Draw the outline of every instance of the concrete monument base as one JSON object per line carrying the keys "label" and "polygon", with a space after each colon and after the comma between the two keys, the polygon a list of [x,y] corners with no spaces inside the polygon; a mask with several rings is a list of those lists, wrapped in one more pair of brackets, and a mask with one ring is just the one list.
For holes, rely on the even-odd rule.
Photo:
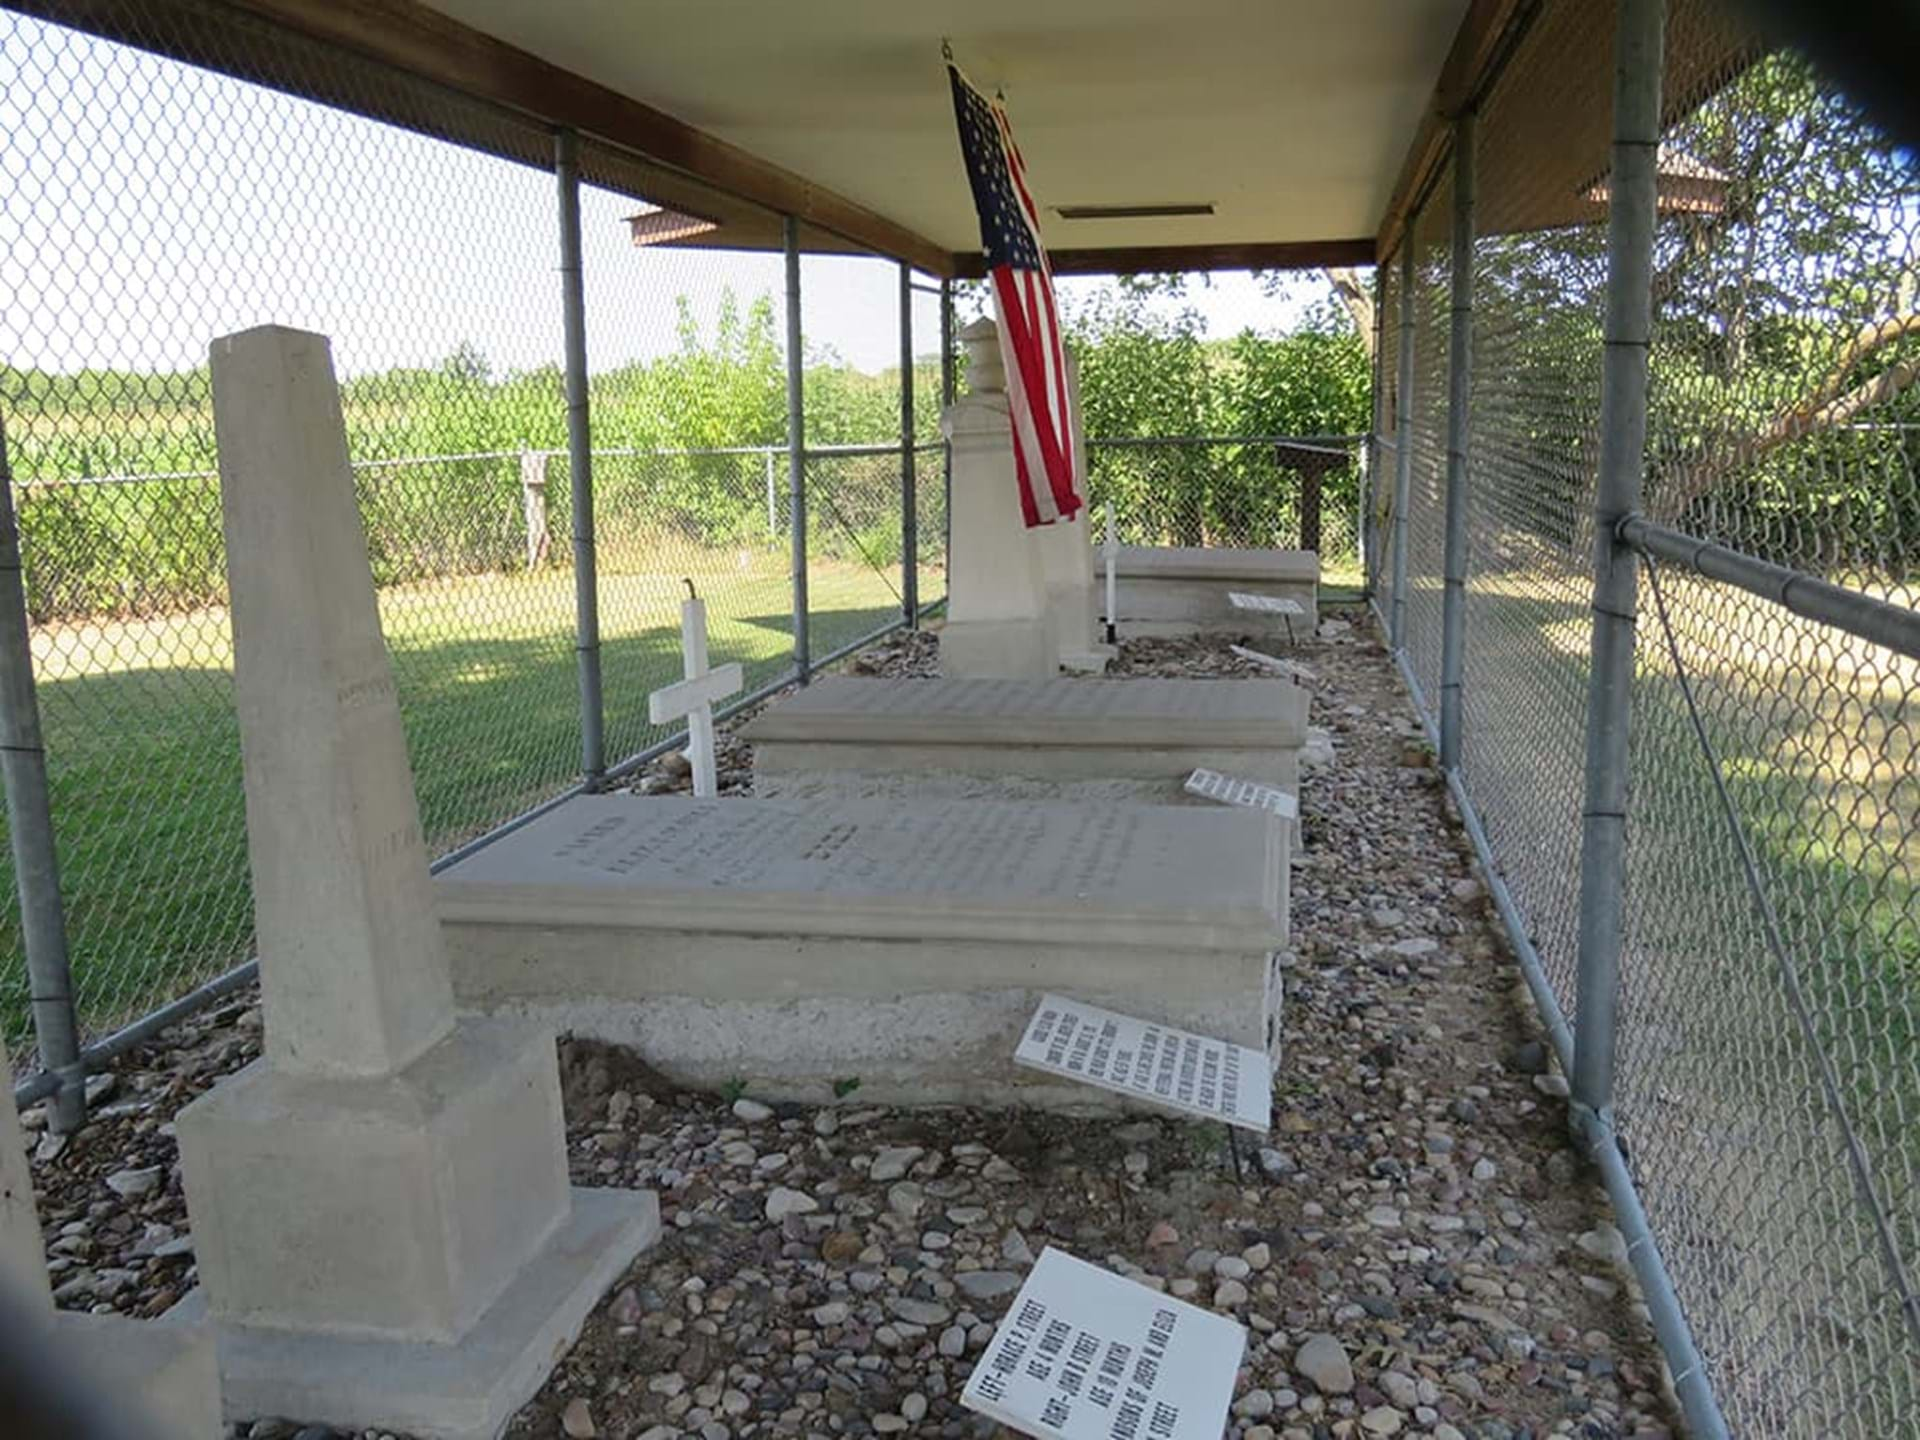
{"label": "concrete monument base", "polygon": [[[455,1344],[350,1337],[231,1324],[218,1325],[220,1369],[228,1422],[268,1416],[291,1416],[344,1429],[398,1430],[431,1440],[495,1440],[522,1405],[535,1394],[558,1357],[568,1348],[598,1301],[637,1256],[657,1239],[660,1227],[657,1197],[648,1192],[572,1189],[568,1217],[470,1329]],[[185,1319],[204,1316],[204,1291],[195,1291],[171,1313]],[[519,1177],[505,1166],[491,1184],[510,1189]]]}
{"label": "concrete monument base", "polygon": [[[1320,572],[1319,557],[1313,551],[1125,546],[1119,549],[1115,567],[1117,587],[1117,633],[1123,638],[1177,637],[1198,634],[1255,635],[1283,640],[1291,634],[1296,639],[1309,638],[1317,625],[1317,589]],[[1229,591],[1243,591],[1294,600],[1303,610],[1300,616],[1263,615],[1235,609],[1228,601]]]}
{"label": "concrete monument base", "polygon": [[201,1276],[217,1300],[214,1313],[224,1323],[447,1343],[463,1334],[519,1274],[527,1258],[568,1221],[569,1195],[557,1069],[551,1032],[532,1025],[468,1021],[415,1062],[390,1076],[336,1080],[291,1074],[259,1061],[182,1110],[176,1124]]}
{"label": "concrete monument base", "polygon": [[948,621],[939,631],[941,673],[953,677],[1052,678],[1058,674],[1059,661],[1046,624],[1038,620]]}
{"label": "concrete monument base", "polygon": [[124,1406],[127,1413],[153,1423],[164,1440],[219,1440],[224,1434],[215,1334],[209,1325],[190,1322],[176,1310],[161,1320],[135,1320],[120,1316],[60,1312],[53,1317],[53,1341],[65,1355],[80,1357],[89,1383]]}

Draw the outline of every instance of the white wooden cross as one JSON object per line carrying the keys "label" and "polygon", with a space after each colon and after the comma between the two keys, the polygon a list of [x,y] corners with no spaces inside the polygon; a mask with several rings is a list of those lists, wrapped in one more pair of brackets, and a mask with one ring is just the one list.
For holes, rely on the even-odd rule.
{"label": "white wooden cross", "polygon": [[681,618],[684,681],[653,691],[649,697],[649,720],[656,725],[685,717],[688,727],[687,755],[691,764],[695,797],[708,798],[717,793],[712,705],[744,689],[744,668],[737,661],[709,670],[705,604],[699,597],[682,601]]}

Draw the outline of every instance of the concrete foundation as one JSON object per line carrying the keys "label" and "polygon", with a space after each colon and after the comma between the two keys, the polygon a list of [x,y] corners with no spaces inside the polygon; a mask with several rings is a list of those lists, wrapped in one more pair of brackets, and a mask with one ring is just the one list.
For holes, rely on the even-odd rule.
{"label": "concrete foundation", "polygon": [[90,1383],[151,1425],[143,1431],[166,1440],[217,1440],[224,1436],[219,1367],[214,1333],[210,1327],[181,1315],[143,1321],[120,1316],[61,1312],[53,1318],[53,1344],[83,1367]]}
{"label": "concrete foundation", "polygon": [[[565,1353],[601,1296],[621,1277],[634,1257],[658,1239],[658,1200],[648,1193],[576,1188],[565,1221],[455,1344],[382,1340],[234,1325],[220,1327],[220,1363],[230,1421],[265,1415],[294,1415],[341,1429],[394,1429],[430,1440],[495,1440],[521,1406],[536,1393],[559,1356]],[[187,1319],[204,1314],[203,1292],[195,1292],[173,1312]],[[513,1173],[503,1168],[490,1184],[511,1189]]]}
{"label": "concrete foundation", "polygon": [[1318,555],[1309,551],[1128,546],[1120,549],[1116,564],[1118,632],[1122,638],[1171,637],[1199,634],[1247,635],[1284,643],[1289,637],[1287,617],[1236,610],[1228,603],[1228,591],[1240,591],[1272,595],[1295,600],[1304,614],[1290,618],[1294,640],[1310,639],[1317,625]]}
{"label": "concrete foundation", "polygon": [[557,1069],[551,1033],[531,1024],[468,1023],[405,1070],[376,1080],[326,1080],[288,1074],[260,1061],[181,1111],[177,1124],[201,1278],[219,1298],[219,1315],[230,1324],[445,1343],[460,1337],[515,1279],[524,1261],[567,1222],[569,1198]]}
{"label": "concrete foundation", "polygon": [[[223,1431],[214,1336],[207,1326],[54,1311],[45,1264],[45,1253],[22,1128],[10,1090],[0,1096],[0,1287],[12,1303],[8,1315],[23,1314],[27,1324],[46,1330],[52,1351],[72,1366],[76,1380],[105,1396],[129,1419],[128,1430],[155,1436],[155,1440],[221,1440]],[[12,1073],[5,1049],[0,1045],[0,1074]]]}

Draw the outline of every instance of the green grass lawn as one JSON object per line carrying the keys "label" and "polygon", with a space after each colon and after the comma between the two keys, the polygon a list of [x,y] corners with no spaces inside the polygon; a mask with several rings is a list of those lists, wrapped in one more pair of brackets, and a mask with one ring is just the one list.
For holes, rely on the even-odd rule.
{"label": "green grass lawn", "polygon": [[[78,1006],[89,1036],[127,1021],[247,957],[253,940],[237,732],[226,612],[203,610],[159,619],[43,628],[34,641]],[[472,576],[386,590],[380,597],[424,826],[436,854],[498,824],[578,779],[580,754],[572,572],[555,569],[526,574]],[[712,662],[742,661],[749,689],[779,676],[791,659],[790,587],[784,548],[717,552],[682,546],[643,554],[603,553],[599,587],[608,757],[614,762],[667,733],[646,721],[646,693],[680,676],[679,606],[688,576],[708,603]],[[823,558],[809,567],[811,632],[816,655],[869,632],[898,615],[898,574]],[[0,861],[0,1028],[17,1053],[27,1033],[26,981],[10,859]],[[921,582],[939,594],[937,571]]]}

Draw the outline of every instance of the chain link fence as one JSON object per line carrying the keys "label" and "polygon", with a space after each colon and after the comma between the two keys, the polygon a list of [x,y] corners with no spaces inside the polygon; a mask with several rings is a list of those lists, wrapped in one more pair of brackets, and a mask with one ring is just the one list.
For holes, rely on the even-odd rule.
{"label": "chain link fence", "polygon": [[[215,336],[269,321],[320,331],[332,340],[363,520],[429,844],[442,854],[580,783],[582,768],[574,497],[563,373],[561,257],[553,132],[262,24],[199,28],[194,5],[132,2],[117,15],[131,36],[189,54],[206,69],[0,9],[0,272],[12,300],[0,322],[0,415],[16,502],[76,1007],[88,1042],[246,961],[253,934],[206,346]],[[795,628],[781,255],[646,247],[633,238],[655,170],[590,141],[578,146],[600,662],[608,766],[672,742],[646,718],[648,692],[680,676],[679,605],[690,582],[708,602],[712,662],[742,661],[752,690],[792,674]],[[816,656],[904,617],[900,368],[892,353],[854,365],[810,338],[806,346],[809,624]],[[915,298],[916,509],[922,607],[945,592],[938,302]],[[818,284],[823,319],[848,302],[897,329],[900,267],[872,256],[808,257],[802,307]],[[32,1065],[19,904],[10,862],[0,859],[0,1030],[22,1066]],[[219,74],[239,34],[284,92]],[[834,266],[862,277],[836,289]]]}
{"label": "chain link fence", "polygon": [[1363,435],[1093,438],[1088,441],[1088,493],[1097,539],[1108,503],[1116,505],[1116,531],[1123,545],[1310,549],[1321,554],[1323,583],[1357,589],[1362,582],[1359,540]]}
{"label": "chain link fence", "polygon": [[[1671,0],[1658,154],[1644,519],[1626,532],[1643,568],[1633,676],[1615,1081],[1608,1115],[1702,1371],[1729,1434],[1777,1437],[1877,1437],[1915,1433],[1920,1407],[1920,860],[1920,658],[1841,622],[1851,597],[1814,619],[1802,593],[1822,581],[1889,604],[1874,633],[1911,633],[1920,582],[1920,169],[1801,57],[1759,45],[1709,0]],[[1454,778],[1549,1003],[1580,1034],[1582,760],[1588,724],[1602,340],[1608,273],[1610,103],[1604,66],[1576,78],[1563,57],[1612,52],[1612,6],[1540,5],[1477,109],[1461,756]],[[1400,433],[1413,439],[1402,660],[1433,715],[1441,682],[1448,284],[1453,175],[1440,173],[1410,230],[1415,285],[1402,311],[1398,257],[1384,270],[1379,457],[1390,471]],[[1399,319],[1413,316],[1414,380],[1399,431]],[[1376,593],[1386,614],[1393,603],[1391,553],[1383,548]],[[1699,541],[1738,553],[1709,562]]]}

